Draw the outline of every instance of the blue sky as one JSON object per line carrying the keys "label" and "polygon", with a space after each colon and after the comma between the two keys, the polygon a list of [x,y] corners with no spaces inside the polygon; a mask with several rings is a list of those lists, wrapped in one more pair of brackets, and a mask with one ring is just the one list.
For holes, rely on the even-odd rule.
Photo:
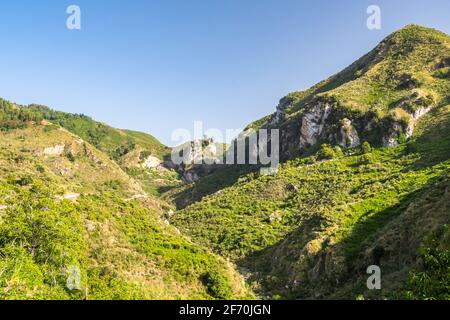
{"label": "blue sky", "polygon": [[[205,128],[237,129],[274,111],[279,99],[289,92],[305,88],[339,71],[370,50],[388,34],[409,23],[425,25],[450,33],[450,0],[390,0],[382,1],[348,0],[344,1],[260,0],[83,0],[9,0],[0,3],[0,38],[2,42],[0,53],[0,96],[21,104],[40,103],[62,111],[83,113],[119,128],[126,128],[148,132],[170,146],[172,130],[179,128],[193,129],[194,121],[203,120]],[[72,4],[80,5],[82,15],[82,28],[79,32],[66,29],[66,8]],[[366,8],[372,4],[380,5],[382,12],[382,29],[371,31],[366,28]]]}

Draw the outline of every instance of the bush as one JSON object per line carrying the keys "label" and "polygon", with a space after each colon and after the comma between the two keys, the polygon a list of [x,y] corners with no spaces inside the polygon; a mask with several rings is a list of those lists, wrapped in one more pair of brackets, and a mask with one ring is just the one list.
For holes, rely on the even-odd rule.
{"label": "bush", "polygon": [[336,146],[334,148],[335,154],[335,158],[338,158],[344,156],[344,154],[341,148],[342,147]]}
{"label": "bush", "polygon": [[442,68],[437,70],[434,74],[435,77],[443,79],[450,79],[450,67],[445,67],[447,68]]}
{"label": "bush", "polygon": [[83,227],[79,216],[70,202],[55,202],[53,193],[42,184],[35,184],[28,190],[23,189],[21,193],[16,195],[15,205],[2,216],[2,223],[0,223],[0,271],[0,288],[10,287],[10,290],[0,290],[0,299],[37,299],[41,297],[50,298],[50,291],[54,293],[56,298],[65,299],[70,297],[79,298],[80,292],[76,291],[69,293],[66,289],[67,276],[64,270],[71,266],[82,266],[85,248],[82,231]]}
{"label": "bush", "polygon": [[122,145],[115,150],[114,149],[112,157],[117,160],[118,159],[132,151],[135,147],[135,145],[133,142],[129,141],[124,145]]}
{"label": "bush", "polygon": [[119,180],[115,179],[114,180],[110,180],[103,183],[103,185],[105,190],[119,190],[123,187],[123,183]]}
{"label": "bush", "polygon": [[216,270],[211,270],[206,273],[203,277],[202,281],[205,286],[210,294],[215,298],[223,300],[228,299],[232,296],[232,292],[229,286],[227,278]]}
{"label": "bush", "polygon": [[20,185],[21,186],[26,186],[31,184],[32,182],[33,184],[33,179],[29,176],[26,176],[22,177],[16,180],[16,184]]}
{"label": "bush", "polygon": [[152,155],[150,151],[144,150],[140,153],[140,161],[144,161],[145,160],[150,156]]}
{"label": "bush", "polygon": [[70,152],[70,151],[66,153],[66,156],[69,161],[74,162],[75,162],[75,157],[72,152]]}
{"label": "bush", "polygon": [[399,144],[403,144],[407,142],[407,138],[405,133],[400,133],[398,137],[398,142]]}
{"label": "bush", "polygon": [[305,164],[310,165],[311,165],[317,162],[317,158],[315,156],[311,156],[307,158],[306,158],[304,162]]}
{"label": "bush", "polygon": [[440,249],[440,241],[434,236],[420,251],[420,255],[422,262],[422,267],[420,271],[412,272],[409,281],[410,289],[407,293],[407,297],[411,299],[436,300],[450,300],[450,251],[445,249]]}
{"label": "bush", "polygon": [[373,158],[372,155],[368,154],[363,154],[363,155],[359,157],[359,159],[358,163],[361,165],[367,165],[373,162]]}
{"label": "bush", "polygon": [[416,143],[413,141],[409,141],[406,146],[407,153],[409,154],[413,154],[419,152],[419,147],[418,149],[417,143]]}
{"label": "bush", "polygon": [[22,163],[25,159],[24,155],[18,155],[18,156],[14,158],[14,161],[18,164]]}
{"label": "bush", "polygon": [[[338,156],[336,149],[334,149],[330,146],[327,144],[323,144],[317,154],[318,161],[319,160],[329,160],[337,158]],[[342,152],[339,147],[339,151],[340,150],[342,154]]]}
{"label": "bush", "polygon": [[371,152],[372,152],[372,148],[369,142],[366,141],[365,140],[361,146],[361,150],[363,154],[367,154]]}

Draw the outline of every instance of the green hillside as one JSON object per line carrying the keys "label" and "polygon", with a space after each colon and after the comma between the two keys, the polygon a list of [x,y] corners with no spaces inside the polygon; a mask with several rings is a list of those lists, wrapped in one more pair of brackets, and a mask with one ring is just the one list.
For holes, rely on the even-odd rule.
{"label": "green hillside", "polygon": [[[51,123],[42,123],[40,113],[2,101],[0,113],[2,126],[0,151],[0,299],[191,299],[238,298],[251,296],[230,264],[191,241],[165,222],[163,217],[170,207],[152,196],[145,193],[140,184],[128,175],[104,153],[67,130]],[[67,284],[73,274],[73,270],[78,270],[80,275],[79,287],[69,290]]]}
{"label": "green hillside", "polygon": [[52,110],[45,106],[31,105],[27,107],[29,112],[38,114],[40,117],[60,126],[77,135],[97,148],[114,158],[119,158],[133,149],[138,145],[154,156],[161,158],[165,155],[170,152],[170,149],[161,144],[158,140],[149,134],[127,130],[122,130],[113,128],[105,124],[96,121],[84,115],[76,114],[71,114]]}
{"label": "green hillside", "polygon": [[[387,37],[373,50],[344,70],[306,90],[290,93],[280,101],[285,116],[283,121],[294,118],[302,112],[309,103],[319,98],[328,99],[336,103],[347,112],[366,113],[375,113],[382,118],[401,106],[400,102],[405,102],[414,95],[420,101],[414,101],[417,108],[419,103],[430,102],[437,105],[448,100],[450,59],[449,54],[450,49],[449,36],[439,31],[414,25],[410,25]],[[265,127],[274,114],[253,123],[249,127]]]}
{"label": "green hillside", "polygon": [[53,110],[45,106],[36,105],[22,106],[0,99],[1,110],[0,115],[0,129],[7,130],[24,127],[30,122],[41,124],[42,120],[60,126],[73,133],[102,151],[118,164],[130,175],[141,183],[146,192],[156,195],[160,195],[160,189],[179,183],[178,173],[168,170],[157,170],[157,168],[146,168],[141,166],[148,157],[155,157],[162,162],[166,155],[170,154],[171,149],[162,144],[150,134],[128,130],[117,129],[94,120],[87,116],[79,114],[72,114]]}
{"label": "green hillside", "polygon": [[[450,168],[450,105],[435,111],[424,119],[421,125],[428,128],[408,143],[396,147],[367,150],[361,149],[349,151],[329,159],[322,159],[316,155],[287,162],[281,166],[277,175],[273,177],[250,174],[236,184],[204,199],[178,212],[171,222],[200,242],[210,247],[220,254],[231,258],[254,273],[252,280],[270,294],[293,298],[305,298],[315,296],[341,295],[347,298],[354,298],[365,290],[351,284],[348,292],[340,292],[340,286],[336,288],[336,281],[353,283],[352,272],[362,273],[366,260],[375,259],[373,251],[378,241],[394,242],[395,247],[403,246],[394,235],[386,232],[396,223],[400,231],[405,232],[423,219],[424,223],[417,226],[418,231],[405,236],[410,245],[404,253],[410,260],[399,260],[389,272],[396,273],[402,266],[401,282],[396,285],[406,284],[408,265],[401,265],[406,261],[413,264],[421,242],[429,231],[439,229],[450,222],[450,197],[448,192]],[[382,264],[391,265],[394,254],[402,255],[392,248],[381,246],[383,250]],[[436,210],[427,208],[432,216],[421,217],[425,212],[417,205],[430,206],[433,198],[441,202]],[[403,224],[407,210],[415,209],[416,220]],[[317,274],[311,271],[325,261],[328,265],[318,269]],[[430,196],[434,191],[438,195]]]}
{"label": "green hillside", "polygon": [[[264,295],[288,298],[405,298],[411,290],[419,291],[420,284],[411,280],[422,264],[420,256],[421,246],[426,246],[426,239],[435,233],[439,235],[437,249],[448,255],[450,233],[444,226],[450,223],[449,207],[450,139],[450,82],[446,72],[450,56],[450,37],[434,30],[416,26],[409,26],[388,37],[373,51],[342,72],[308,90],[291,94],[281,100],[277,113],[250,125],[254,127],[282,128],[281,155],[289,160],[282,164],[275,176],[261,176],[256,172],[242,176],[220,192],[202,189],[202,183],[190,187],[184,194],[203,194],[205,198],[177,212],[171,222],[202,244],[233,260],[244,270],[255,291]],[[365,285],[367,267],[373,263],[381,266],[386,284],[381,291],[368,291]],[[448,297],[450,282],[447,265],[443,265],[442,290],[427,297]],[[390,147],[383,147],[386,135],[390,138]],[[417,116],[413,113],[421,108],[427,111]],[[209,185],[213,186],[214,175],[209,177]],[[353,123],[346,127],[343,123]]]}

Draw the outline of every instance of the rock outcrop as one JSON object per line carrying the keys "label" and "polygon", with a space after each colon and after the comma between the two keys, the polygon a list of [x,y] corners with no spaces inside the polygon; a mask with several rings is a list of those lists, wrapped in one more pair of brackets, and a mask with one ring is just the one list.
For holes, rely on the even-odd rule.
{"label": "rock outcrop", "polygon": [[329,116],[331,112],[331,105],[328,103],[318,103],[313,106],[310,110],[303,115],[301,121],[300,138],[299,142],[300,146],[300,149],[311,146],[315,145],[321,136],[323,132],[324,127]]}
{"label": "rock outcrop", "polygon": [[43,152],[45,154],[43,155],[54,156],[59,156],[63,154],[65,149],[65,144],[58,144],[58,145],[50,147],[45,148]]}
{"label": "rock outcrop", "polygon": [[276,108],[276,112],[272,120],[271,125],[275,125],[280,123],[285,120],[285,113],[286,109],[290,107],[292,105],[293,101],[292,97],[287,96],[287,97],[282,98]]}
{"label": "rock outcrop", "polygon": [[161,160],[153,156],[149,156],[139,165],[143,168],[147,169],[151,169],[158,168],[160,165],[161,167],[162,162]]}
{"label": "rock outcrop", "polygon": [[[284,117],[280,117],[282,108],[277,107],[277,112],[274,116],[274,120],[267,125],[271,128],[281,128],[281,155],[284,160],[292,158],[301,154],[309,148],[320,143],[326,143],[337,145],[343,148],[358,148],[365,139],[373,139],[369,142],[387,147],[393,147],[412,136],[417,121],[435,107],[428,99],[421,96],[413,91],[413,93],[409,98],[399,101],[392,109],[393,114],[388,114],[382,119],[378,119],[376,115],[346,112],[345,108],[332,99],[318,98],[305,105],[299,115],[283,122]],[[282,121],[276,125],[275,121]]]}
{"label": "rock outcrop", "polygon": [[168,160],[164,161],[164,166],[175,169],[181,174],[182,180],[188,183],[192,183],[198,181],[200,178],[210,174],[216,170],[218,164],[223,162],[223,150],[218,150],[220,149],[219,145],[214,142],[213,139],[205,137],[203,140],[194,140],[182,146],[175,150],[182,159],[183,160],[181,164],[176,164],[172,161]]}
{"label": "rock outcrop", "polygon": [[399,140],[401,135],[404,131],[402,124],[398,122],[394,122],[390,128],[388,129],[387,134],[384,135],[382,140],[384,148],[385,147],[393,147],[398,145],[399,144]]}
{"label": "rock outcrop", "polygon": [[346,148],[353,148],[358,147],[361,143],[359,136],[357,131],[353,125],[351,120],[344,118],[341,122],[342,125],[340,131],[340,135],[341,137],[338,143],[341,147]]}

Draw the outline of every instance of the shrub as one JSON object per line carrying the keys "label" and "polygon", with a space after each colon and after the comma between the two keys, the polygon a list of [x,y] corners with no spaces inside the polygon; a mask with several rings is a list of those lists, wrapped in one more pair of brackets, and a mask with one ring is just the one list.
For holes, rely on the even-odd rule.
{"label": "shrub", "polygon": [[33,184],[33,179],[29,176],[28,175],[23,177],[22,177],[16,180],[16,184],[20,185],[21,186],[26,186],[31,184],[32,182]]}
{"label": "shrub", "polygon": [[434,74],[435,77],[443,79],[449,79],[450,77],[450,67],[445,67],[447,68],[442,68],[437,70]]}
{"label": "shrub", "polygon": [[216,270],[211,270],[204,274],[202,281],[205,286],[210,294],[215,298],[224,300],[229,299],[232,295],[231,289],[230,289],[227,278]]}
{"label": "shrub", "polygon": [[[66,287],[67,276],[64,270],[71,265],[80,266],[85,248],[82,233],[83,228],[78,215],[70,202],[56,202],[51,191],[41,184],[35,184],[28,190],[23,190],[17,197],[16,204],[2,216],[3,223],[0,224],[0,246],[1,250],[0,269],[0,289],[13,285],[12,290],[0,290],[0,298],[23,299],[38,298],[42,296],[49,298],[49,289],[60,299],[68,298]],[[79,296],[80,292],[72,292],[75,298]]]}
{"label": "shrub", "polygon": [[72,152],[70,152],[70,151],[66,153],[66,156],[69,161],[74,162],[75,162],[75,157]]}
{"label": "shrub", "polygon": [[344,154],[341,148],[342,147],[336,146],[334,148],[335,154],[335,158],[341,157],[345,155]]}
{"label": "shrub", "polygon": [[420,271],[411,272],[409,281],[410,289],[407,293],[407,297],[411,299],[438,300],[450,300],[450,251],[445,249],[440,249],[440,242],[435,235],[428,242],[420,251],[420,255],[422,262],[422,267]]}
{"label": "shrub", "polygon": [[328,160],[337,158],[336,150],[327,144],[323,144],[317,154],[318,161],[319,160]]}
{"label": "shrub", "polygon": [[18,156],[14,158],[14,161],[18,164],[22,163],[25,159],[24,155],[18,155]]}
{"label": "shrub", "polygon": [[115,179],[114,180],[110,180],[103,183],[103,185],[106,191],[107,190],[111,189],[114,190],[119,190],[123,187],[123,183],[119,180]]}
{"label": "shrub", "polygon": [[373,162],[373,158],[372,155],[368,154],[363,154],[363,155],[359,157],[359,159],[358,163],[361,165],[367,165]]}
{"label": "shrub", "polygon": [[122,145],[115,150],[113,152],[113,158],[117,160],[118,159],[132,151],[135,147],[135,145],[133,142],[129,141],[124,145]]}
{"label": "shrub", "polygon": [[317,158],[315,156],[311,156],[307,158],[306,158],[304,162],[305,164],[310,165],[311,165],[317,162]]}
{"label": "shrub", "polygon": [[146,150],[145,150],[141,152],[139,158],[140,156],[140,161],[144,161],[145,160],[150,156],[151,156],[151,152]]}
{"label": "shrub", "polygon": [[366,141],[365,140],[361,146],[361,150],[363,154],[367,154],[371,152],[372,150],[372,148],[369,142]]}
{"label": "shrub", "polygon": [[418,146],[417,145],[417,144],[412,141],[411,141],[406,145],[408,154],[413,154],[418,152],[419,150]]}
{"label": "shrub", "polygon": [[407,139],[406,134],[404,133],[400,133],[398,137],[398,142],[399,144],[403,144],[406,143]]}

